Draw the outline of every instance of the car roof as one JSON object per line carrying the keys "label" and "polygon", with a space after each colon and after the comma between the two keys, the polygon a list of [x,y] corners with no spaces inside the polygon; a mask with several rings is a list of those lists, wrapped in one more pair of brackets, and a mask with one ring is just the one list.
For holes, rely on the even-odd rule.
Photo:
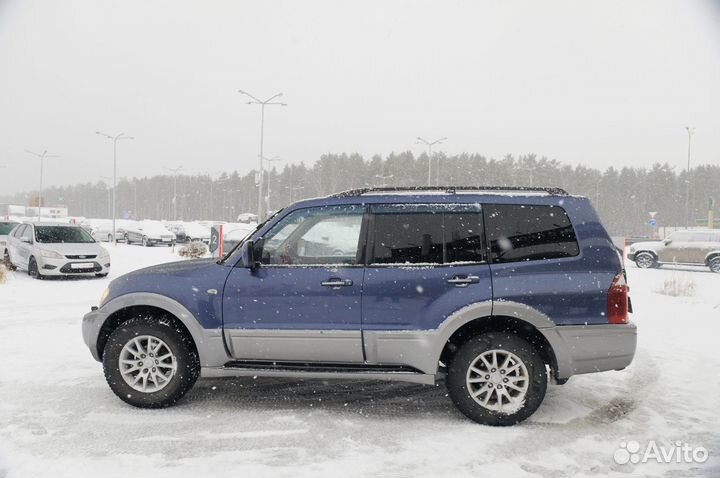
{"label": "car roof", "polygon": [[21,224],[28,225],[41,226],[64,227],[81,227],[80,225],[60,222],[24,222]]}

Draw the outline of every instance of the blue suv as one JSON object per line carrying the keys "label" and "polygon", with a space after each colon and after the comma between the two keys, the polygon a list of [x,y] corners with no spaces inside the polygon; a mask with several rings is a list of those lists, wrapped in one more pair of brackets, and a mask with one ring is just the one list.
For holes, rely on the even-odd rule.
{"label": "blue suv", "polygon": [[451,398],[464,415],[486,425],[510,425],[528,418],[542,403],[549,378],[563,384],[571,375],[626,368],[631,363],[636,349],[636,327],[628,320],[630,306],[622,259],[588,200],[555,188],[451,187],[443,188],[369,188],[298,202],[272,216],[222,259],[176,262],[135,271],[111,282],[97,306],[83,318],[83,336],[95,360],[102,361],[106,380],[120,399],[134,406],[150,408],[170,406],[188,392],[198,377],[254,376],[393,380],[432,384],[443,377]]}

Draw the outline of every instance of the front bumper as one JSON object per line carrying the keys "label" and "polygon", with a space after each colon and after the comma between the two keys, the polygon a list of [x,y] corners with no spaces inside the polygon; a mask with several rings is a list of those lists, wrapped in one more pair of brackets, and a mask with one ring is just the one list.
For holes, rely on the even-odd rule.
{"label": "front bumper", "polygon": [[[66,258],[58,259],[39,256],[36,259],[40,273],[44,276],[77,276],[101,274],[108,274],[111,265],[109,256],[86,259],[70,259]],[[78,268],[78,265],[83,265],[87,263],[87,267]]]}
{"label": "front bumper", "polygon": [[627,324],[609,324],[569,326],[558,326],[547,329],[542,329],[555,354],[557,369],[557,378],[566,379],[573,375],[613,370],[620,370],[626,368],[633,360],[637,345],[637,326],[631,322]]}
{"label": "front bumper", "polygon": [[94,359],[98,361],[101,361],[97,347],[97,343],[101,327],[107,318],[107,314],[96,308],[84,316],[82,322],[82,334],[84,342],[88,347]]}

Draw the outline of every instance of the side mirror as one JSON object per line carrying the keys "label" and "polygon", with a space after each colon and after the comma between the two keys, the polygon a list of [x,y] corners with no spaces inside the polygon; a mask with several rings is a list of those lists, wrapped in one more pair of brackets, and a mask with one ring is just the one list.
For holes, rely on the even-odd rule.
{"label": "side mirror", "polygon": [[255,242],[251,240],[248,240],[243,243],[241,251],[241,256],[243,267],[251,269],[257,268],[260,265],[255,256]]}

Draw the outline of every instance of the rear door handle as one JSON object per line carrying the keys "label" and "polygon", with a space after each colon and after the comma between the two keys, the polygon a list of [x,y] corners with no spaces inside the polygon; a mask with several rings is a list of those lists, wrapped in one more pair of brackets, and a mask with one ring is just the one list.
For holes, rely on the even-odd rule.
{"label": "rear door handle", "polygon": [[322,286],[335,288],[353,286],[353,281],[349,279],[331,278],[326,281],[321,282]]}
{"label": "rear door handle", "polygon": [[470,284],[480,283],[480,277],[472,275],[468,275],[466,276],[455,276],[452,278],[447,280],[447,283],[455,285],[457,287],[466,287]]}

